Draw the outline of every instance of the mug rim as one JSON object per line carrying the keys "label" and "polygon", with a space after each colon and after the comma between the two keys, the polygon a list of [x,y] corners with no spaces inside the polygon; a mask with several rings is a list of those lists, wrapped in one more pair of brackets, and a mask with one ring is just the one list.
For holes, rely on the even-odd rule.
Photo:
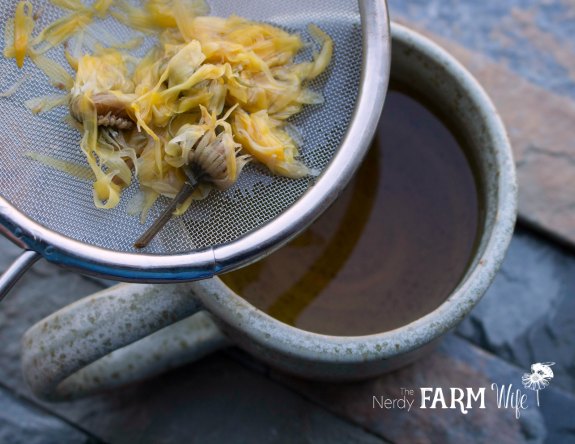
{"label": "mug rim", "polygon": [[206,308],[225,323],[241,331],[253,341],[282,353],[313,361],[337,361],[343,363],[363,362],[394,357],[422,347],[458,325],[477,303],[488,288],[500,267],[513,234],[517,211],[517,189],[515,168],[510,144],[502,121],[491,100],[483,88],[468,70],[448,52],[425,36],[393,21],[391,27],[392,40],[399,40],[438,65],[462,86],[471,102],[477,105],[477,112],[484,120],[493,149],[495,163],[499,171],[494,188],[497,194],[494,222],[489,232],[481,234],[487,240],[483,249],[474,255],[474,263],[456,287],[440,305],[420,318],[392,330],[362,336],[337,336],[311,332],[283,323],[255,307],[233,291],[218,277],[211,278],[206,292],[201,299]]}

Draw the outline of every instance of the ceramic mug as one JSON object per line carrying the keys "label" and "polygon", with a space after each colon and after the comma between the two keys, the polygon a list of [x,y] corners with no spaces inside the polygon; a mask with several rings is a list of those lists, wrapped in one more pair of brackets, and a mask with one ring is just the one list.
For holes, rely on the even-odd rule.
{"label": "ceramic mug", "polygon": [[468,314],[485,292],[499,268],[511,238],[516,217],[516,178],[510,146],[502,123],[491,101],[472,75],[446,52],[426,38],[400,25],[392,24],[392,76],[413,87],[453,117],[454,123],[465,136],[479,176],[481,200],[485,209],[478,246],[467,272],[457,287],[439,307],[415,321],[396,329],[366,336],[340,337],[308,332],[285,324],[258,310],[228,288],[219,278],[173,285],[120,284],[81,300],[51,315],[28,330],[23,339],[23,370],[25,378],[37,397],[54,400],[78,397],[145,378],[196,359],[229,345],[236,345],[272,366],[303,377],[326,380],[351,380],[374,376],[399,367],[414,360],[430,349],[438,339],[454,327]]}

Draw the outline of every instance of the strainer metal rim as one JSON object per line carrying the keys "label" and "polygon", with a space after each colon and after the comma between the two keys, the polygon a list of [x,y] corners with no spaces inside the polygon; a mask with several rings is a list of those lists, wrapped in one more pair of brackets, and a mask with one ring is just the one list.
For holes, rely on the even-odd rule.
{"label": "strainer metal rim", "polygon": [[0,196],[0,223],[5,229],[0,231],[23,248],[34,251],[52,263],[87,274],[130,282],[166,282],[187,281],[211,277],[215,274],[239,268],[257,260],[279,248],[307,227],[328,208],[346,186],[366,154],[376,129],[386,95],[389,77],[391,44],[386,0],[358,0],[362,25],[363,53],[362,74],[357,102],[352,120],[341,146],[329,165],[314,185],[294,204],[279,216],[257,229],[232,242],[184,254],[162,255],[118,252],[83,243],[53,231],[29,218]]}

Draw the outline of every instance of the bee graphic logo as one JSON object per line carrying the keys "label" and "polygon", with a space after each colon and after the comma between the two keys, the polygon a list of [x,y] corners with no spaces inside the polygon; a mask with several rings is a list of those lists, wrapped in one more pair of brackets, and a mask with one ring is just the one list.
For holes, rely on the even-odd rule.
{"label": "bee graphic logo", "polygon": [[531,365],[531,373],[524,373],[522,380],[523,385],[526,389],[530,389],[536,391],[537,397],[537,406],[539,406],[539,391],[547,387],[554,376],[551,366],[555,364],[554,362],[546,362],[544,363],[535,363]]}

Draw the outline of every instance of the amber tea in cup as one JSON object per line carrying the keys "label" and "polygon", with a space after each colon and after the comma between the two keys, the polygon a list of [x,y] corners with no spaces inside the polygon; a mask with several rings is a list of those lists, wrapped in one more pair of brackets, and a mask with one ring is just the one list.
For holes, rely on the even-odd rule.
{"label": "amber tea in cup", "polygon": [[474,250],[481,214],[475,175],[457,135],[451,131],[446,119],[420,97],[416,97],[400,84],[391,84],[376,135],[369,153],[353,180],[331,208],[300,236],[270,256],[248,267],[221,276],[222,280],[234,291],[256,307],[279,320],[302,329],[323,334],[349,336],[372,334],[400,327],[425,315],[440,305],[455,288],[464,275]]}

